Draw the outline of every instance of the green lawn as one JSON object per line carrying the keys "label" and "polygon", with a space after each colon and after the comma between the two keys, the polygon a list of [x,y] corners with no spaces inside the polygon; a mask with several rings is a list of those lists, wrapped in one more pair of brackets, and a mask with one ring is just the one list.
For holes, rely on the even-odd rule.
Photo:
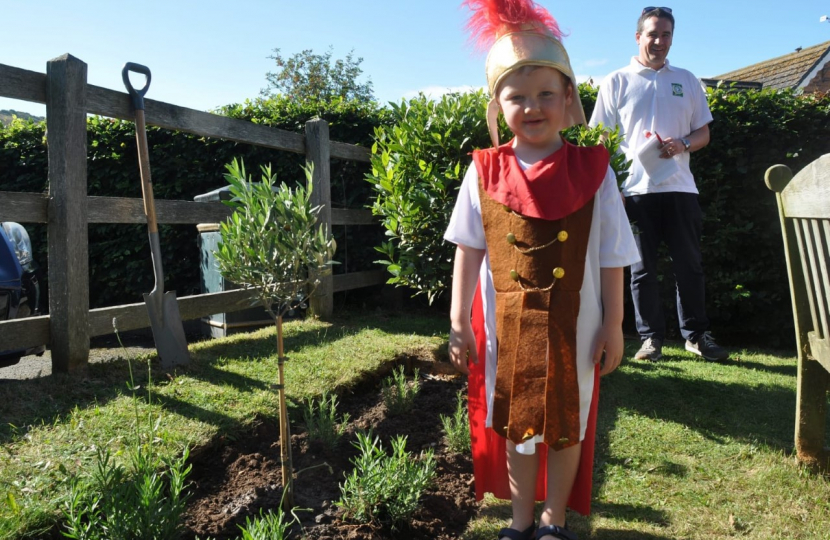
{"label": "green lawn", "polygon": [[[190,345],[192,366],[154,381],[149,387],[151,398],[147,404],[147,358],[132,359],[134,382],[142,399],[137,410],[127,383],[131,379],[127,360],[121,358],[105,364],[92,364],[86,376],[53,375],[33,380],[6,382],[0,386],[0,539],[36,538],[54,523],[67,495],[69,474],[93,467],[98,447],[109,447],[118,460],[136,435],[135,423],[140,422],[145,436],[158,421],[153,443],[161,456],[179,453],[185,445],[200,446],[223,437],[234,437],[260,419],[275,417],[278,400],[273,386],[277,381],[276,341],[273,327],[254,332]],[[447,323],[444,316],[357,314],[328,323],[312,320],[284,324],[287,392],[290,405],[298,405],[304,397],[320,394],[325,388],[347,388],[404,352],[429,356],[437,353],[446,340]],[[300,419],[299,409],[291,417]]]}
{"label": "green lawn", "polygon": [[[593,514],[588,518],[572,515],[569,524],[581,537],[600,540],[717,539],[723,538],[827,540],[830,536],[830,479],[812,475],[795,463],[792,453],[794,422],[796,366],[795,358],[746,350],[734,352],[732,361],[721,364],[703,361],[679,347],[666,347],[664,359],[656,363],[632,360],[637,344],[629,342],[623,367],[602,380],[595,479]],[[471,525],[469,539],[491,539],[509,514],[509,503],[488,499],[480,519]]]}
{"label": "green lawn", "polygon": [[[614,540],[750,538],[755,539],[830,539],[830,481],[797,467],[791,454],[795,397],[795,359],[786,355],[738,350],[729,363],[707,363],[677,347],[666,347],[664,360],[654,363],[630,360],[637,344],[628,343],[629,360],[602,381],[593,516],[570,516],[570,525],[583,538]],[[276,366],[274,332],[270,329],[191,345],[192,366],[150,384],[151,403],[142,399],[137,410],[126,383],[131,379],[126,359],[91,366],[87,377],[55,376],[0,384],[0,539],[34,537],[54,523],[67,491],[68,474],[91,467],[98,447],[106,446],[116,453],[136,437],[135,421],[151,426],[160,418],[153,443],[161,454],[178,453],[184,445],[203,445],[222,437],[234,437],[260,418],[273,417],[276,406]],[[285,324],[288,392],[291,403],[331,388],[350,386],[385,363],[406,352],[440,356],[448,325],[444,316],[373,314],[353,314],[326,324],[315,320]],[[509,503],[488,499],[465,536],[468,540],[493,539],[509,514]],[[147,395],[146,358],[132,360],[135,383],[142,398]]]}

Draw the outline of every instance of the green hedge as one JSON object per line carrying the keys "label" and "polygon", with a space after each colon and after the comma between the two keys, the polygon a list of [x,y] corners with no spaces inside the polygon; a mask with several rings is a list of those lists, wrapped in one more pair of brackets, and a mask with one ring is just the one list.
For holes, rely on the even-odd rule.
{"label": "green hedge", "polygon": [[[708,93],[714,118],[711,145],[692,156],[692,166],[700,191],[704,217],[703,257],[707,276],[707,304],[714,331],[726,343],[789,345],[793,342],[792,316],[775,200],[762,181],[765,169],[774,163],[784,163],[796,171],[830,150],[830,95],[798,96],[791,92],[736,92],[720,89]],[[370,248],[383,245],[379,227],[336,227],[334,233],[340,248],[336,258],[346,263],[337,267],[338,272],[369,269],[374,261],[404,249],[416,251],[420,262],[412,271],[437,285],[436,297],[450,285],[452,247],[441,242],[459,183],[473,148],[489,145],[484,120],[484,94],[448,96],[432,104],[421,97],[386,108],[352,102],[317,103],[300,106],[287,100],[256,100],[223,108],[220,113],[302,133],[305,121],[317,115],[330,122],[331,139],[375,146],[374,173],[365,183],[366,164],[333,161],[332,167],[333,206],[359,208],[371,202],[373,189],[391,161],[407,169],[403,185],[415,195],[392,200],[377,197],[374,205],[399,205],[416,244],[402,247],[391,230],[380,255]],[[157,198],[188,199],[223,185],[223,166],[237,156],[244,159],[249,171],[272,161],[280,179],[300,180],[303,156],[151,128],[148,134],[152,172]],[[90,227],[91,307],[141,301],[141,293],[152,289],[152,276],[144,226],[94,225]],[[140,190],[133,127],[131,123],[94,117],[89,120],[89,195],[140,197]],[[4,191],[45,191],[48,174],[43,124],[19,121],[0,130],[0,185]],[[199,291],[197,234],[192,226],[163,226],[162,243],[168,287],[183,295]],[[35,240],[38,262],[46,264],[45,226],[27,225]],[[664,295],[667,316],[674,318],[673,284],[665,264]],[[592,111],[597,89],[583,84],[579,93],[588,116]]]}
{"label": "green hedge", "polygon": [[[782,244],[774,196],[764,185],[763,173],[771,164],[784,163],[796,171],[819,156],[830,151],[830,95],[800,97],[791,92],[758,91],[742,92],[719,89],[708,92],[713,116],[711,145],[692,156],[692,169],[696,177],[704,214],[703,255],[707,278],[707,307],[715,333],[725,342],[773,346],[793,343],[793,326]],[[375,213],[384,216],[388,239],[379,248],[392,275],[390,282],[403,282],[434,299],[446,299],[451,280],[453,248],[440,240],[447,225],[455,195],[474,148],[490,145],[483,119],[486,97],[481,93],[447,96],[436,102],[427,102],[422,96],[394,107],[395,125],[377,128],[371,179],[377,195]],[[666,257],[663,262],[663,296],[670,326],[677,337],[674,287]],[[582,84],[579,91],[587,115],[592,114],[597,88]],[[629,304],[627,322],[632,320]]]}
{"label": "green hedge", "polygon": [[710,127],[711,141],[707,147],[693,155],[691,165],[699,188],[701,205],[704,211],[704,230],[702,248],[707,280],[707,306],[714,331],[733,342],[749,344],[790,345],[794,344],[794,327],[778,213],[774,195],[764,184],[764,172],[773,164],[786,164],[796,173],[809,163],[830,151],[830,94],[801,96],[789,91],[760,91],[738,92],[725,89],[710,90],[708,97],[714,120]]}
{"label": "green hedge", "polygon": [[[224,165],[234,158],[244,159],[247,169],[257,171],[260,165],[271,163],[280,181],[294,182],[305,180],[301,167],[305,156],[149,127],[148,138],[154,192],[157,199],[192,200],[194,196],[224,186]],[[152,290],[153,280],[145,225],[101,225],[89,226],[90,304],[91,308],[142,301],[142,293]],[[285,99],[260,99],[222,108],[220,114],[302,133],[306,121],[317,116],[329,121],[331,140],[371,146],[374,127],[388,122],[389,112],[376,104],[339,101],[298,105]],[[88,194],[121,197],[140,197],[141,193],[133,123],[93,116],[88,121]],[[43,123],[18,121],[5,128],[0,128],[0,187],[4,191],[47,192],[47,156]],[[179,296],[199,293],[199,252],[195,227],[189,226],[159,226],[167,290],[175,289]],[[380,241],[382,232],[375,226],[334,227],[334,234],[339,246],[337,273],[371,269],[375,256],[370,246]],[[333,159],[332,166],[332,206],[342,208],[365,208],[371,189],[363,180],[368,164]],[[37,260],[43,267],[45,279],[47,262],[45,225],[26,225],[33,237]]]}
{"label": "green hedge", "polygon": [[[448,94],[435,101],[422,95],[399,104],[390,104],[397,123],[393,126],[376,128],[375,142],[372,148],[372,173],[366,177],[375,190],[373,213],[380,217],[386,230],[387,239],[376,249],[385,257],[377,262],[384,265],[392,276],[387,283],[406,287],[426,296],[430,302],[444,298],[451,278],[455,246],[444,241],[442,236],[455,203],[456,193],[470,163],[472,149],[490,145],[490,138],[486,124],[485,113],[489,99],[483,90],[473,92]],[[580,145],[597,145],[602,133],[600,129],[591,130],[579,125],[566,131],[565,135],[572,143]],[[618,153],[619,137],[616,131],[607,137],[606,147],[612,155],[619,155],[610,163],[621,176],[628,166],[624,156]],[[502,118],[499,127],[501,141],[508,141],[512,136]],[[584,93],[591,107],[596,93],[586,86]]]}
{"label": "green hedge", "polygon": [[[425,294],[431,303],[442,295],[450,286],[455,246],[444,241],[443,237],[456,197],[456,193],[470,162],[472,149],[490,145],[484,112],[488,101],[482,90],[472,93],[444,95],[440,100],[431,100],[423,95],[391,106],[396,121],[394,126],[376,128],[376,141],[372,148],[372,173],[366,177],[375,190],[373,212],[383,220],[387,238],[377,249],[382,256],[380,261],[392,275],[388,283],[410,288],[417,294]],[[502,126],[502,136],[507,130]]]}

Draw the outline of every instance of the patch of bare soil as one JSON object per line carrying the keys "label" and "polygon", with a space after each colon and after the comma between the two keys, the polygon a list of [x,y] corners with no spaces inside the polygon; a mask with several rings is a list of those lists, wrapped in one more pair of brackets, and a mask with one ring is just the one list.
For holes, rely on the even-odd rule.
{"label": "patch of bare soil", "polygon": [[[440,414],[451,415],[455,408],[457,391],[463,388],[463,380],[437,371],[421,368],[421,388],[411,412],[396,416],[388,415],[380,393],[380,378],[362,384],[351,392],[339,397],[339,412],[351,415],[348,429],[335,451],[327,451],[309,440],[296,413],[292,419],[292,451],[295,471],[294,488],[295,505],[303,510],[296,512],[302,523],[294,527],[292,537],[314,540],[350,539],[357,540],[375,540],[396,538],[419,539],[453,539],[459,537],[478,508],[473,489],[472,463],[470,457],[449,452],[444,444]],[[213,537],[217,540],[238,538],[245,519],[278,506],[282,495],[279,430],[275,422],[268,420],[247,435],[200,452],[192,458],[193,470],[190,477],[194,490],[185,517],[186,539]],[[346,521],[335,503],[341,495],[339,485],[353,468],[350,460],[358,453],[353,444],[356,430],[371,429],[386,444],[397,435],[407,435],[407,450],[414,453],[427,448],[434,448],[438,466],[435,482],[422,498],[422,505],[410,523],[394,531],[385,526],[369,526]]]}

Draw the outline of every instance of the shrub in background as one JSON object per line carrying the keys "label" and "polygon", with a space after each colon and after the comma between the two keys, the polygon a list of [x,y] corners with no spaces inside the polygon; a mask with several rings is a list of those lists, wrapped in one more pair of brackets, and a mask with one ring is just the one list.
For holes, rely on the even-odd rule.
{"label": "shrub in background", "polygon": [[[392,118],[389,110],[375,103],[336,98],[331,101],[308,100],[301,103],[281,96],[268,99],[247,100],[243,103],[223,107],[216,112],[230,117],[304,134],[306,122],[317,117],[328,121],[331,140],[371,147],[375,127],[391,124]],[[362,179],[369,166],[365,163],[342,160],[333,160],[331,170],[331,189],[333,206],[339,208],[366,208],[372,192]],[[304,155],[282,152],[282,159],[274,162],[274,170],[281,177],[290,177],[304,162]],[[257,166],[264,163],[249,161]]]}
{"label": "shrub in background", "polygon": [[376,249],[385,257],[378,262],[385,265],[391,276],[388,283],[411,288],[418,294],[425,294],[432,303],[449,287],[455,247],[442,239],[456,198],[456,194],[470,161],[470,153],[475,149],[490,145],[485,118],[487,97],[482,90],[464,94],[448,94],[433,102],[424,95],[396,104],[390,104],[395,124],[375,128],[375,143],[372,148],[372,171],[366,178],[375,190],[373,212],[382,219],[387,239]]}
{"label": "shrub in background", "polygon": [[[376,249],[385,256],[379,263],[385,265],[391,276],[388,283],[411,288],[417,294],[426,294],[431,304],[449,290],[455,247],[443,239],[461,182],[471,162],[471,154],[474,149],[490,147],[491,143],[485,120],[486,105],[489,99],[482,89],[471,93],[444,95],[440,100],[432,101],[422,95],[400,104],[391,104],[395,121],[394,125],[375,128],[375,143],[372,148],[372,172],[366,177],[375,190],[374,213],[382,218],[388,239]],[[565,137],[576,145],[599,145],[601,130],[575,127],[565,131]],[[615,131],[606,143],[614,155],[619,143],[619,133]],[[612,164],[623,176],[626,165],[624,157],[616,156]],[[502,119],[500,123],[500,140],[507,142],[512,136]],[[580,85],[581,93],[586,85]]]}
{"label": "shrub in background", "polygon": [[[696,177],[704,219],[702,251],[707,280],[707,306],[713,329],[724,342],[774,346],[793,343],[793,325],[775,199],[762,180],[765,169],[780,162],[796,171],[823,154],[830,152],[830,95],[800,96],[788,91],[735,92],[725,87],[707,92],[713,115],[710,145],[692,155],[692,170]],[[377,193],[373,211],[382,218],[388,239],[377,247],[391,276],[389,283],[408,287],[434,301],[450,288],[454,247],[442,240],[464,172],[471,162],[470,151],[490,145],[484,120],[486,97],[481,91],[468,94],[446,96],[432,103],[422,96],[393,107],[394,125],[377,129],[372,161],[372,173],[367,179]],[[672,275],[667,255],[661,261],[661,284],[670,334],[678,335]],[[588,117],[596,99],[596,88],[582,83],[578,90]],[[566,137],[579,145],[596,141],[596,131],[567,130]],[[611,162],[618,174],[626,168],[620,156]],[[501,141],[510,136],[502,125]]]}
{"label": "shrub in background", "polygon": [[[716,334],[733,343],[780,345],[794,345],[794,326],[777,208],[774,195],[764,184],[764,173],[771,165],[783,163],[796,172],[820,156],[830,152],[830,94],[801,96],[791,91],[760,91],[738,92],[723,87],[707,92],[714,120],[710,126],[711,141],[708,146],[692,155],[692,170],[696,177],[704,219],[702,251],[707,283],[707,310]],[[664,296],[671,300],[674,293],[669,283],[664,283]],[[673,306],[667,313],[677,316]]]}
{"label": "shrub in background", "polygon": [[[332,232],[341,248],[339,271],[367,270],[379,255],[370,248],[376,244],[395,284],[409,287],[435,301],[449,286],[454,248],[441,239],[472,149],[490,146],[483,115],[487,97],[480,93],[446,96],[432,103],[423,96],[384,108],[375,104],[343,102],[296,104],[284,99],[254,100],[220,109],[223,114],[301,132],[305,121],[317,115],[329,121],[332,140],[372,145],[374,128],[378,128],[368,183],[363,181],[365,164],[335,161],[332,165],[332,206],[361,207],[369,192],[377,196],[372,209],[384,221],[385,241],[378,227],[336,227]],[[763,184],[763,173],[771,164],[784,163],[796,171],[830,150],[830,95],[799,96],[792,92],[759,91],[737,92],[722,88],[708,91],[714,119],[709,146],[692,155],[692,169],[697,179],[704,216],[703,256],[707,279],[707,306],[715,333],[725,342],[765,345],[793,345],[793,326],[775,199]],[[255,167],[273,161],[277,172],[294,171],[303,158],[298,155],[150,128],[148,132],[156,197],[187,199],[218,187],[224,164],[237,155]],[[90,275],[97,287],[91,288],[91,308],[140,301],[142,293],[152,288],[152,275],[145,231],[138,225],[90,225]],[[89,122],[89,194],[138,198],[140,191],[132,124],[94,117]],[[45,191],[47,171],[44,125],[18,120],[9,127],[0,127],[0,186],[7,191]],[[182,295],[198,292],[198,250],[193,226],[162,226],[164,266],[172,288]],[[665,257],[662,271],[665,312],[676,332],[673,284]],[[26,224],[35,245],[37,261],[47,265],[45,226]],[[587,116],[591,114],[598,89],[582,83],[578,89]],[[502,141],[510,135],[502,125]]]}

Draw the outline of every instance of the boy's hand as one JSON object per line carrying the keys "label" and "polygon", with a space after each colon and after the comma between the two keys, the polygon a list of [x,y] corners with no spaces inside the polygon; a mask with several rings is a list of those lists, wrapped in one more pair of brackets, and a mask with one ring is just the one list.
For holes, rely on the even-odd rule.
{"label": "boy's hand", "polygon": [[475,336],[472,329],[472,325],[468,324],[454,325],[451,326],[448,349],[451,362],[457,371],[469,375],[468,360],[476,364],[478,363],[476,349]]}
{"label": "boy's hand", "polygon": [[604,360],[599,374],[603,376],[613,372],[619,365],[621,361],[624,347],[622,329],[620,325],[603,325],[597,337],[595,344],[593,362],[598,365],[602,360],[604,351]]}

